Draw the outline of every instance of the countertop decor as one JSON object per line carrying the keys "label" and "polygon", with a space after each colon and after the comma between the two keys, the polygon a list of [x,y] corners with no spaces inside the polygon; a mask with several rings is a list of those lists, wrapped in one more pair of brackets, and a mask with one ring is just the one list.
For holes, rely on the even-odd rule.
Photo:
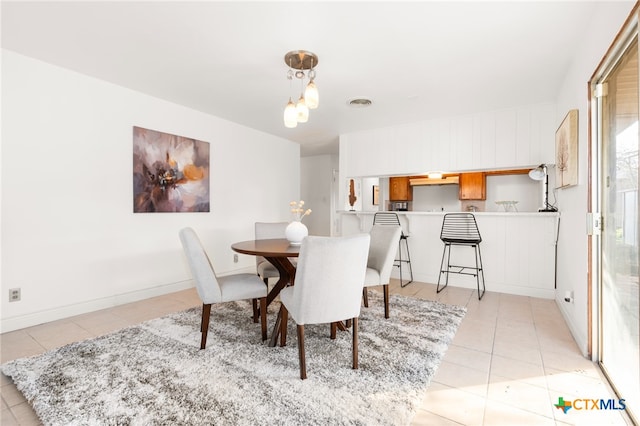
{"label": "countertop decor", "polygon": [[310,209],[304,209],[304,200],[290,202],[291,210],[294,216],[294,220],[290,222],[285,231],[285,235],[290,244],[295,245],[300,245],[302,241],[308,234],[308,228],[302,223],[302,219],[313,211]]}

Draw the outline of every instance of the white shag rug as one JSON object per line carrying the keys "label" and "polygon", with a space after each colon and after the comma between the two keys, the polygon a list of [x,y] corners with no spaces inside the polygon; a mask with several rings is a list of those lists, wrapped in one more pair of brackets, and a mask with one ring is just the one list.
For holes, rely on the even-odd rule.
{"label": "white shag rug", "polygon": [[[390,319],[384,319],[382,298],[379,292],[370,292],[369,308],[362,308],[359,323],[359,370],[351,369],[351,331],[339,332],[336,340],[329,339],[329,325],[305,325],[305,341],[308,380],[300,380],[295,323],[290,320],[286,347],[269,347],[261,341],[259,325],[250,321],[250,302],[236,302],[213,306],[207,349],[199,350],[201,308],[195,308],[153,320],[100,337],[68,345],[34,357],[18,359],[0,366],[3,373],[10,376],[46,425],[350,425],[408,425],[413,417],[446,350],[466,312],[466,308],[394,295],[390,298]],[[268,318],[271,331],[279,303],[273,303]]]}

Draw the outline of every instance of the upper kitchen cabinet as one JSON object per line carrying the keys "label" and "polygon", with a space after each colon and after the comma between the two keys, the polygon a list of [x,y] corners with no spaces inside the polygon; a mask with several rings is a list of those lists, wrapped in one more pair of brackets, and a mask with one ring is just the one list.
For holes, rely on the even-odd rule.
{"label": "upper kitchen cabinet", "polygon": [[410,177],[406,176],[401,177],[389,177],[389,197],[390,201],[412,201],[413,197],[413,193],[409,178]]}
{"label": "upper kitchen cabinet", "polygon": [[490,169],[511,169],[524,168],[543,163],[554,164],[555,130],[554,122],[555,104],[545,103],[461,116],[441,118],[402,125],[340,135],[340,170],[342,176],[418,175],[430,171],[456,171]]}
{"label": "upper kitchen cabinet", "polygon": [[461,173],[459,176],[459,200],[486,200],[486,174],[483,172],[475,172],[471,173]]}

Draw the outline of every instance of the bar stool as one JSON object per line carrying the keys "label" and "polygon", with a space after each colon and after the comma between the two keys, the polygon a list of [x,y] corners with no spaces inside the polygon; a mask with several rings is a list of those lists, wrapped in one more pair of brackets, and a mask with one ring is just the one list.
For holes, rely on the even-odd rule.
{"label": "bar stool", "polygon": [[[481,300],[485,290],[485,283],[480,248],[481,238],[474,215],[470,213],[448,213],[444,215],[440,238],[444,243],[443,253],[437,287],[437,294],[448,286],[449,273],[455,273],[465,275],[471,275],[476,277],[478,293],[478,299]],[[471,266],[450,265],[451,246],[468,246],[474,248],[475,256],[475,267]],[[445,283],[441,288],[440,283],[442,274],[446,274]],[[482,294],[480,291],[480,275],[482,275]],[[444,267],[445,261],[446,256],[446,270]],[[455,267],[457,270],[450,269]],[[465,272],[469,270],[474,272]]]}
{"label": "bar stool", "polygon": [[[399,267],[400,281],[401,287],[404,287],[413,281],[413,276],[410,255],[408,244],[408,235],[401,231],[399,242],[398,254],[398,258],[394,260],[394,266]],[[375,212],[374,217],[373,224],[401,226],[398,215],[393,212]],[[408,265],[410,277],[408,282],[403,282],[402,265],[404,264]],[[404,251],[406,254],[406,259],[403,255],[403,244],[404,246]]]}

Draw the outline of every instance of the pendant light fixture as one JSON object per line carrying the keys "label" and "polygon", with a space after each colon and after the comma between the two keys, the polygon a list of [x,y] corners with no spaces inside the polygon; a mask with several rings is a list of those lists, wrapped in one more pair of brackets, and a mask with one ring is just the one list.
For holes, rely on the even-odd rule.
{"label": "pendant light fixture", "polygon": [[293,128],[297,127],[297,115],[296,106],[289,97],[289,101],[285,108],[284,113],[284,123],[287,128]]}
{"label": "pendant light fixture", "polygon": [[[284,112],[284,122],[286,127],[291,128],[295,128],[298,123],[304,123],[308,121],[309,115],[309,110],[317,108],[319,101],[319,96],[317,88],[314,81],[316,75],[315,68],[318,62],[317,56],[310,52],[302,50],[288,52],[285,56],[285,62],[289,67],[287,77],[290,81],[291,88],[293,77],[299,79],[301,84],[301,93],[297,103],[294,104],[290,96]],[[309,78],[309,83],[304,87],[305,78]],[[293,72],[294,69],[298,71]]]}

